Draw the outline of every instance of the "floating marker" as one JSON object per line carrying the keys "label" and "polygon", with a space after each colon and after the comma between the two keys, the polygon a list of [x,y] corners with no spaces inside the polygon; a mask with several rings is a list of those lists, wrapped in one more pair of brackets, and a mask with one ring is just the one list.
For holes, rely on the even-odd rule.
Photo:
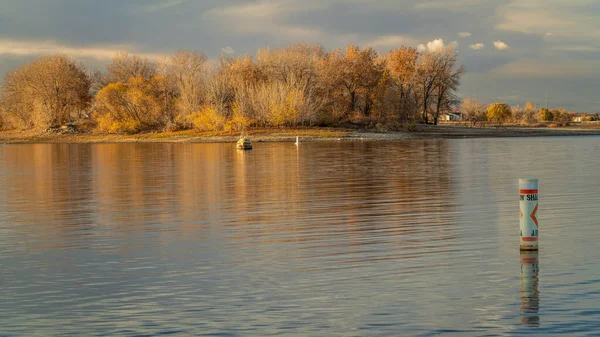
{"label": "floating marker", "polygon": [[529,178],[527,179],[519,179],[520,209],[520,250],[538,250],[538,241],[539,233],[538,228],[539,224],[538,219],[538,178]]}
{"label": "floating marker", "polygon": [[298,145],[300,144],[298,135],[296,138],[296,140],[295,144]]}

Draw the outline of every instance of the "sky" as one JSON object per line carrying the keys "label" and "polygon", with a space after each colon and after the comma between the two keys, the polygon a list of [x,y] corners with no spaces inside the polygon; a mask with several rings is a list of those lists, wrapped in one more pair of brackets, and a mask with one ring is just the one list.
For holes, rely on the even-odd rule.
{"label": "sky", "polygon": [[500,101],[523,106],[526,100],[532,100],[538,107],[545,106],[547,95],[550,108],[562,107],[572,111],[600,111],[600,99],[595,86],[600,77],[600,2],[593,0],[351,0],[33,0],[1,0],[0,5],[0,76],[22,63],[43,54],[64,53],[83,61],[88,67],[102,69],[116,52],[123,51],[155,57],[183,49],[202,51],[214,60],[221,54],[235,56],[255,53],[258,48],[276,48],[300,42],[323,45],[328,50],[343,48],[349,44],[375,48],[381,55],[402,45],[425,49],[454,44],[459,52],[459,62],[467,68],[458,94],[485,103]]}

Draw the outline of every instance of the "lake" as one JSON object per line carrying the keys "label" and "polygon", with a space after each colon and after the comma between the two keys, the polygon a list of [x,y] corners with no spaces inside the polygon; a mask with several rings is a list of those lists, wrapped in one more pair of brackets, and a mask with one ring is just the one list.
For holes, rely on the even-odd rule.
{"label": "lake", "polygon": [[[547,334],[589,335],[600,332],[600,184],[600,137],[558,137],[548,138],[382,141],[321,141],[300,143],[255,143],[253,151],[236,151],[234,144],[45,144],[0,146],[0,336],[156,336],[160,335],[205,336],[426,336],[442,334],[461,336]],[[540,182],[540,253],[519,253],[519,181],[520,177],[538,177]]]}

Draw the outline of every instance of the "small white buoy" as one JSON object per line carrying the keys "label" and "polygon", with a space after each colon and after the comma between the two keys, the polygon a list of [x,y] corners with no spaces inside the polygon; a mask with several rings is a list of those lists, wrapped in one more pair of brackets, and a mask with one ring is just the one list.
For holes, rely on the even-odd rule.
{"label": "small white buoy", "polygon": [[297,135],[295,145],[299,145],[300,144],[299,139],[299,138]]}
{"label": "small white buoy", "polygon": [[528,179],[519,179],[520,209],[520,250],[538,250],[539,227],[538,216],[538,178],[530,178]]}

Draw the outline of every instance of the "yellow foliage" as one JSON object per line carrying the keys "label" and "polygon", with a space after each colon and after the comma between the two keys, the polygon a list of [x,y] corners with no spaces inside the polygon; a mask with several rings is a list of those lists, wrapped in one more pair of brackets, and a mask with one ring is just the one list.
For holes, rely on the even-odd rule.
{"label": "yellow foliage", "polygon": [[487,119],[492,122],[494,122],[499,125],[500,125],[509,120],[512,116],[512,112],[509,106],[505,103],[493,103],[488,106],[487,111]]}
{"label": "yellow foliage", "polygon": [[270,123],[275,126],[292,125],[296,123],[300,116],[299,106],[302,106],[304,96],[298,89],[291,89],[284,98],[283,102],[278,102],[275,100],[271,100],[269,107],[270,112],[269,119]]}
{"label": "yellow foliage", "polygon": [[247,117],[242,114],[242,110],[237,102],[234,102],[232,109],[233,113],[231,120],[227,121],[225,128],[226,131],[243,131],[247,129],[250,125],[254,123],[254,122],[251,118]]}
{"label": "yellow foliage", "polygon": [[152,87],[152,80],[146,80],[140,76],[135,77],[131,77],[127,83],[111,83],[97,93],[95,100],[95,113],[99,131],[112,133],[117,132],[123,132],[132,133],[157,128],[163,125],[163,117],[160,104],[155,92]]}
{"label": "yellow foliage", "polygon": [[220,114],[214,107],[204,106],[199,112],[191,114],[190,118],[195,128],[200,131],[220,131],[224,130],[225,125],[226,121],[225,117]]}
{"label": "yellow foliage", "polygon": [[102,132],[111,133],[136,133],[141,130],[141,126],[139,122],[129,118],[121,120],[116,120],[112,115],[108,114],[96,116],[97,130]]}

